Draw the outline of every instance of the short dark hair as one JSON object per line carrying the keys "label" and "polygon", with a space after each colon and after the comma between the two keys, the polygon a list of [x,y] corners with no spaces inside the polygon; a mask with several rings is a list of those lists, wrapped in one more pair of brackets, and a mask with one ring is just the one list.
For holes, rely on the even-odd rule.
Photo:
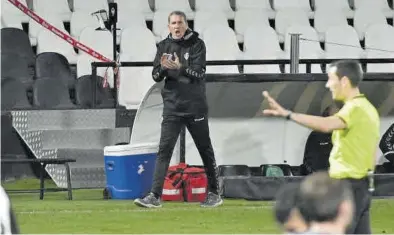
{"label": "short dark hair", "polygon": [[169,14],[168,19],[168,23],[170,23],[170,17],[173,15],[177,15],[183,17],[184,20],[187,24],[187,19],[186,14],[182,11],[181,11],[175,10],[177,11],[173,11]]}
{"label": "short dark hair", "polygon": [[355,60],[340,60],[332,63],[331,63],[329,67],[336,67],[336,74],[339,78],[340,79],[344,77],[344,76],[348,77],[353,88],[354,87],[358,87],[361,82],[363,79],[363,71],[361,66],[359,62]]}
{"label": "short dark hair", "polygon": [[306,177],[300,185],[298,195],[297,207],[307,223],[314,221],[317,222],[326,222],[335,220],[338,215],[340,204],[349,199],[353,203],[353,195],[349,184],[347,181],[330,178],[327,172],[318,172]]}
{"label": "short dark hair", "polygon": [[278,193],[277,193],[275,198],[274,215],[277,222],[283,225],[284,224],[288,221],[290,215],[292,210],[296,207],[297,195],[299,184],[300,183],[295,183],[291,182],[293,183],[287,183],[279,189]]}

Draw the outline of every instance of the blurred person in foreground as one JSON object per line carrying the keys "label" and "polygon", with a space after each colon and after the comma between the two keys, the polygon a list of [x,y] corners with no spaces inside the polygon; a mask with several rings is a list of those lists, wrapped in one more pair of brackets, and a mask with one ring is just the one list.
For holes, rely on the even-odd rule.
{"label": "blurred person in foreground", "polygon": [[301,184],[298,191],[297,202],[297,208],[309,226],[309,230],[303,234],[345,234],[349,226],[352,222],[354,210],[354,206],[353,195],[349,181],[337,180],[330,177],[327,172],[317,172],[306,177]]}
{"label": "blurred person in foreground", "polygon": [[299,183],[287,183],[280,188],[275,198],[274,214],[275,218],[281,229],[286,233],[303,233],[308,230],[308,226],[304,220],[296,206],[299,187]]}
{"label": "blurred person in foreground", "polygon": [[220,206],[223,202],[219,194],[218,173],[215,157],[210,137],[208,121],[208,108],[205,89],[206,49],[204,41],[199,38],[198,33],[188,28],[185,12],[175,11],[169,14],[168,21],[168,26],[170,33],[167,38],[161,41],[158,45],[157,53],[154,62],[154,66],[152,74],[153,78],[156,82],[162,82],[164,79],[164,88],[162,89],[163,105],[163,118],[161,126],[161,134],[158,155],[156,162],[152,188],[150,193],[142,199],[136,199],[134,204],[144,207],[161,207],[160,198],[162,194],[164,181],[176,142],[183,126],[185,125],[192,137],[201,156],[204,165],[208,180],[208,191],[206,199],[201,205],[203,207],[213,207]]}
{"label": "blurred person in foreground", "polygon": [[0,186],[0,234],[19,234],[19,229],[12,207],[11,202],[9,197],[2,186]]}
{"label": "blurred person in foreground", "polygon": [[359,89],[359,85],[363,78],[363,72],[359,63],[352,60],[342,60],[331,63],[328,69],[328,80],[325,86],[331,91],[333,99],[344,103],[343,107],[335,114],[327,117],[314,116],[293,112],[284,108],[279,104],[264,90],[263,95],[268,101],[269,105],[268,109],[263,110],[263,114],[281,117],[317,131],[329,133],[332,132],[332,139],[333,147],[330,153],[329,162],[330,165],[329,172],[330,177],[343,180],[350,181],[355,199],[356,209],[353,222],[348,232],[360,234],[371,234],[370,221],[371,190],[373,191],[373,172],[375,168],[376,158],[376,152],[380,135],[380,120],[379,115],[376,109]]}

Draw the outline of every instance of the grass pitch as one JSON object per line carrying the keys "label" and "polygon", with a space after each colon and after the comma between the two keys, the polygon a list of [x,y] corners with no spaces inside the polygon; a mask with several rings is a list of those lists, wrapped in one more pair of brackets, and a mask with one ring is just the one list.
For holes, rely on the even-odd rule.
{"label": "grass pitch", "polygon": [[[217,208],[200,208],[198,203],[185,203],[163,202],[163,208],[157,209],[145,209],[137,207],[130,200],[112,200],[106,201],[102,199],[102,190],[73,190],[74,201],[67,201],[67,192],[46,193],[44,200],[40,201],[38,193],[30,194],[10,194],[22,234],[48,234],[85,233],[106,234],[113,233],[120,234],[143,233],[160,233],[164,234],[177,233],[211,234],[270,233],[280,233],[273,219],[272,212],[273,202],[235,200],[225,200],[224,206]],[[391,222],[394,217],[394,199],[381,199],[373,201],[371,214],[373,233],[394,233],[394,227]],[[39,180],[24,180],[3,185],[6,189],[27,188],[39,188]],[[54,186],[52,182],[48,181],[45,186]]]}

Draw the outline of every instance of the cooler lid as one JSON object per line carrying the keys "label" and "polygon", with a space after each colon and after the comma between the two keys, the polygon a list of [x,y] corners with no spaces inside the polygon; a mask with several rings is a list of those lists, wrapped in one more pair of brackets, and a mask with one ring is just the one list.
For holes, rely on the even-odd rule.
{"label": "cooler lid", "polygon": [[158,144],[156,143],[140,143],[138,144],[132,144],[122,145],[108,146],[104,147],[104,156],[118,156],[133,155],[140,154],[157,153],[158,151]]}

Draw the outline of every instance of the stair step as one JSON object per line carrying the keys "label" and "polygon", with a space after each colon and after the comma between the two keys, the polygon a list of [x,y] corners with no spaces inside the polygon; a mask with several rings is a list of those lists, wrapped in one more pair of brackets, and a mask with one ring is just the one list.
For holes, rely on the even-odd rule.
{"label": "stair step", "polygon": [[27,124],[27,129],[30,131],[38,130],[42,130],[85,129],[110,129],[115,128],[116,120],[116,109],[93,109],[89,110],[88,109],[84,110],[46,110],[34,111],[18,112],[20,111],[13,112],[13,118],[26,118]]}
{"label": "stair step", "polygon": [[70,167],[74,167],[88,165],[97,165],[104,166],[104,158],[103,149],[58,149],[57,152],[57,157],[60,158],[71,158],[76,159],[76,162],[70,164]]}
{"label": "stair step", "polygon": [[110,145],[114,145],[120,142],[129,142],[130,136],[130,128],[117,128],[115,129],[104,129],[76,130],[46,130],[42,132],[42,145],[43,149],[55,149],[59,148],[76,149],[102,149],[106,146]]}
{"label": "stair step", "polygon": [[93,165],[91,166],[84,166],[72,167],[70,168],[71,174],[71,184],[73,188],[104,188],[106,184],[105,168],[103,167]]}

